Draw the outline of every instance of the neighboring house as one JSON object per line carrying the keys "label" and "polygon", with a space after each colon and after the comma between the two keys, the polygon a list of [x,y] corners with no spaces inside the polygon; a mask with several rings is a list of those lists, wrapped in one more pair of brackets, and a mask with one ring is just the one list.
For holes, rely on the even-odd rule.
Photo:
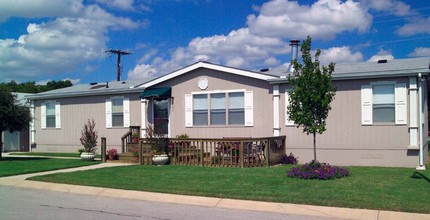
{"label": "neighboring house", "polygon": [[[94,118],[99,135],[107,138],[107,147],[120,147],[120,137],[127,132],[129,126],[141,126],[141,136],[145,134],[147,125],[159,123],[168,137],[173,137],[186,133],[192,138],[260,137],[286,135],[286,153],[292,152],[302,163],[312,159],[312,137],[305,134],[288,119],[288,96],[286,92],[291,88],[287,79],[287,71],[272,71],[260,72],[243,70],[204,62],[198,62],[153,80],[141,83],[121,82],[109,82],[109,89],[105,83],[94,85],[81,85],[28,96],[32,103],[35,119],[32,143],[37,143],[36,151],[76,151],[80,146],[79,139],[82,126],[88,118]],[[423,164],[427,159],[427,76],[429,72],[430,58],[416,58],[374,63],[337,64],[333,78],[337,91],[327,122],[327,132],[317,136],[317,156],[320,161],[341,165],[385,166],[414,167]]]}
{"label": "neighboring house", "polygon": [[[29,151],[29,129],[27,128],[20,131],[12,132],[12,133],[8,131],[4,131],[1,135],[3,135],[4,144],[3,151],[7,152],[16,151]],[[16,100],[17,104],[21,105],[25,105],[29,106],[29,105],[26,101],[25,96],[30,94],[28,93],[11,93],[16,96]]]}

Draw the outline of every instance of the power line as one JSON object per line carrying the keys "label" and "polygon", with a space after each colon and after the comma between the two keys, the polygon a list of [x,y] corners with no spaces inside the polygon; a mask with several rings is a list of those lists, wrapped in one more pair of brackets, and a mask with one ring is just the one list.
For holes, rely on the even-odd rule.
{"label": "power line", "polygon": [[124,55],[128,55],[133,53],[117,49],[111,49],[104,52],[112,54],[117,54],[117,81],[120,81],[121,79],[121,56]]}

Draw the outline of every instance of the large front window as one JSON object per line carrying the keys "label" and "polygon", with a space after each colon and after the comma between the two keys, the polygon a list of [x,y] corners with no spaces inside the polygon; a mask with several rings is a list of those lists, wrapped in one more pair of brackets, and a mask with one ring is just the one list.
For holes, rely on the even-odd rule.
{"label": "large front window", "polygon": [[123,100],[122,98],[115,98],[117,99],[112,99],[112,126],[117,127],[123,127],[124,125]]}
{"label": "large front window", "polygon": [[395,123],[395,84],[383,84],[381,85],[373,85],[373,123]]}
{"label": "large front window", "polygon": [[230,125],[244,125],[245,119],[245,109],[244,92],[224,92],[220,93],[198,94],[193,94],[193,119],[194,125],[209,125],[213,126]]}

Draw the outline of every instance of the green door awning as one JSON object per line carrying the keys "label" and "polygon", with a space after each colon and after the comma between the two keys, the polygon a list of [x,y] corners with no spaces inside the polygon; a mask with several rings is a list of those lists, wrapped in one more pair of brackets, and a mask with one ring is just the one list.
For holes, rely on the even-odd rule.
{"label": "green door awning", "polygon": [[162,87],[160,88],[148,88],[143,91],[140,96],[141,99],[147,99],[151,98],[160,99],[166,99],[171,97],[171,87]]}

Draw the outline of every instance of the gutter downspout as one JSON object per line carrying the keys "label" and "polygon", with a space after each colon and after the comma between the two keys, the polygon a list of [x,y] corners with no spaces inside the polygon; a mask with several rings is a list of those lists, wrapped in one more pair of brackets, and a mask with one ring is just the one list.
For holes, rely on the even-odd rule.
{"label": "gutter downspout", "polygon": [[419,106],[419,164],[416,168],[416,170],[424,170],[427,168],[424,166],[423,155],[423,127],[424,123],[423,122],[423,104],[422,100],[423,96],[422,91],[423,93],[422,84],[423,80],[422,75],[420,72],[418,75],[418,90],[419,96],[418,100]]}

